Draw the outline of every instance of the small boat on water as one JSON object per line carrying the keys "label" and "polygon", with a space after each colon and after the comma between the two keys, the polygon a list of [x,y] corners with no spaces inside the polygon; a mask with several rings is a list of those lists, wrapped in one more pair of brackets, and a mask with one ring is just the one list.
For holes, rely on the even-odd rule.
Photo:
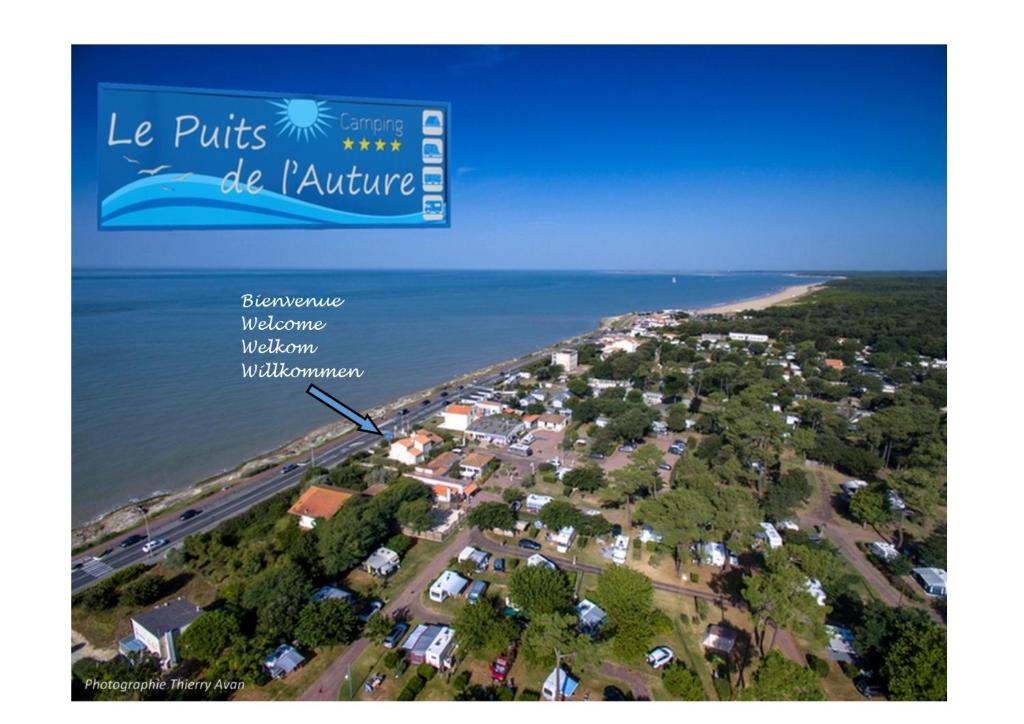
{"label": "small boat on water", "polygon": [[677,283],[677,278],[673,276],[672,279],[672,283],[675,284]]}

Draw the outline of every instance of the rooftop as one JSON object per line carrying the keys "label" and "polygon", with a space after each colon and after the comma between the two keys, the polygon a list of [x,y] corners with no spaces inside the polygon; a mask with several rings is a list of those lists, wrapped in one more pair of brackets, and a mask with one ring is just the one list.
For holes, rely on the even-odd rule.
{"label": "rooftop", "polygon": [[483,468],[496,458],[491,455],[474,451],[466,456],[460,464],[465,467]]}
{"label": "rooftop", "polygon": [[478,419],[468,426],[467,432],[479,434],[507,436],[511,434],[522,427],[523,423],[520,419],[503,415],[494,415]]}
{"label": "rooftop", "polygon": [[201,609],[189,600],[180,597],[158,605],[131,618],[140,626],[155,636],[159,637],[170,631],[184,628],[200,615]]}
{"label": "rooftop", "polygon": [[313,485],[304,492],[288,512],[294,515],[316,518],[330,518],[337,512],[352,495],[352,493]]}

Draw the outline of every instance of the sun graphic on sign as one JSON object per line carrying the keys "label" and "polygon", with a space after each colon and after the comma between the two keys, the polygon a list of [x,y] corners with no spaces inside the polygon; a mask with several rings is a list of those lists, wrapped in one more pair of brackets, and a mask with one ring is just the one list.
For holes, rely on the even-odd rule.
{"label": "sun graphic on sign", "polygon": [[327,122],[333,118],[326,111],[330,108],[326,102],[309,99],[283,99],[279,101],[268,101],[280,110],[275,114],[280,117],[276,124],[280,126],[279,133],[298,140],[309,140],[319,135],[326,135]]}

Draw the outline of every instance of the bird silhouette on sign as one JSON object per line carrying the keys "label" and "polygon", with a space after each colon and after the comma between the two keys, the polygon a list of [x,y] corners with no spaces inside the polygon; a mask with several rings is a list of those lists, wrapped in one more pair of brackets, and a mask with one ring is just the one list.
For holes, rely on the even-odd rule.
{"label": "bird silhouette on sign", "polygon": [[180,181],[185,180],[189,177],[195,173],[190,171],[180,175],[174,179]]}
{"label": "bird silhouette on sign", "polygon": [[147,175],[152,176],[160,172],[165,169],[171,168],[171,166],[167,164],[163,164],[150,169],[141,169],[137,172],[139,176],[140,175]]}
{"label": "bird silhouette on sign", "polygon": [[124,160],[125,160],[130,163],[135,164],[139,164],[140,162],[139,160],[126,156],[128,155],[123,155]]}

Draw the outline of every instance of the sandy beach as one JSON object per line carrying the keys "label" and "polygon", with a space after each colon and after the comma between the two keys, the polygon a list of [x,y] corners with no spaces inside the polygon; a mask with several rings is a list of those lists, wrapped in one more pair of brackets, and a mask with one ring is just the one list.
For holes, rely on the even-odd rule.
{"label": "sandy beach", "polygon": [[763,310],[771,306],[796,299],[818,289],[824,288],[825,284],[816,283],[790,286],[774,294],[736,302],[693,310],[694,314],[704,315],[713,314],[729,315],[745,311]]}
{"label": "sandy beach", "polygon": [[[310,449],[338,441],[342,437],[352,433],[351,425],[342,420],[309,432],[274,450],[247,461],[230,471],[172,492],[157,493],[145,500],[135,501],[108,512],[85,524],[72,528],[71,543],[73,550],[80,550],[116,535],[121,535],[143,523],[140,505],[145,507],[150,516],[165,514],[208,496],[230,494],[235,487],[248,481],[255,473],[308,454]],[[537,354],[579,341],[585,334],[569,338],[527,354],[458,376],[447,383],[423,390],[366,411],[375,419],[380,420],[446,386],[459,384],[489,374]],[[800,297],[824,286],[818,283],[790,286],[772,295],[690,311],[694,314],[734,314],[742,311],[762,309]],[[595,331],[625,330],[636,312],[602,318]]]}

